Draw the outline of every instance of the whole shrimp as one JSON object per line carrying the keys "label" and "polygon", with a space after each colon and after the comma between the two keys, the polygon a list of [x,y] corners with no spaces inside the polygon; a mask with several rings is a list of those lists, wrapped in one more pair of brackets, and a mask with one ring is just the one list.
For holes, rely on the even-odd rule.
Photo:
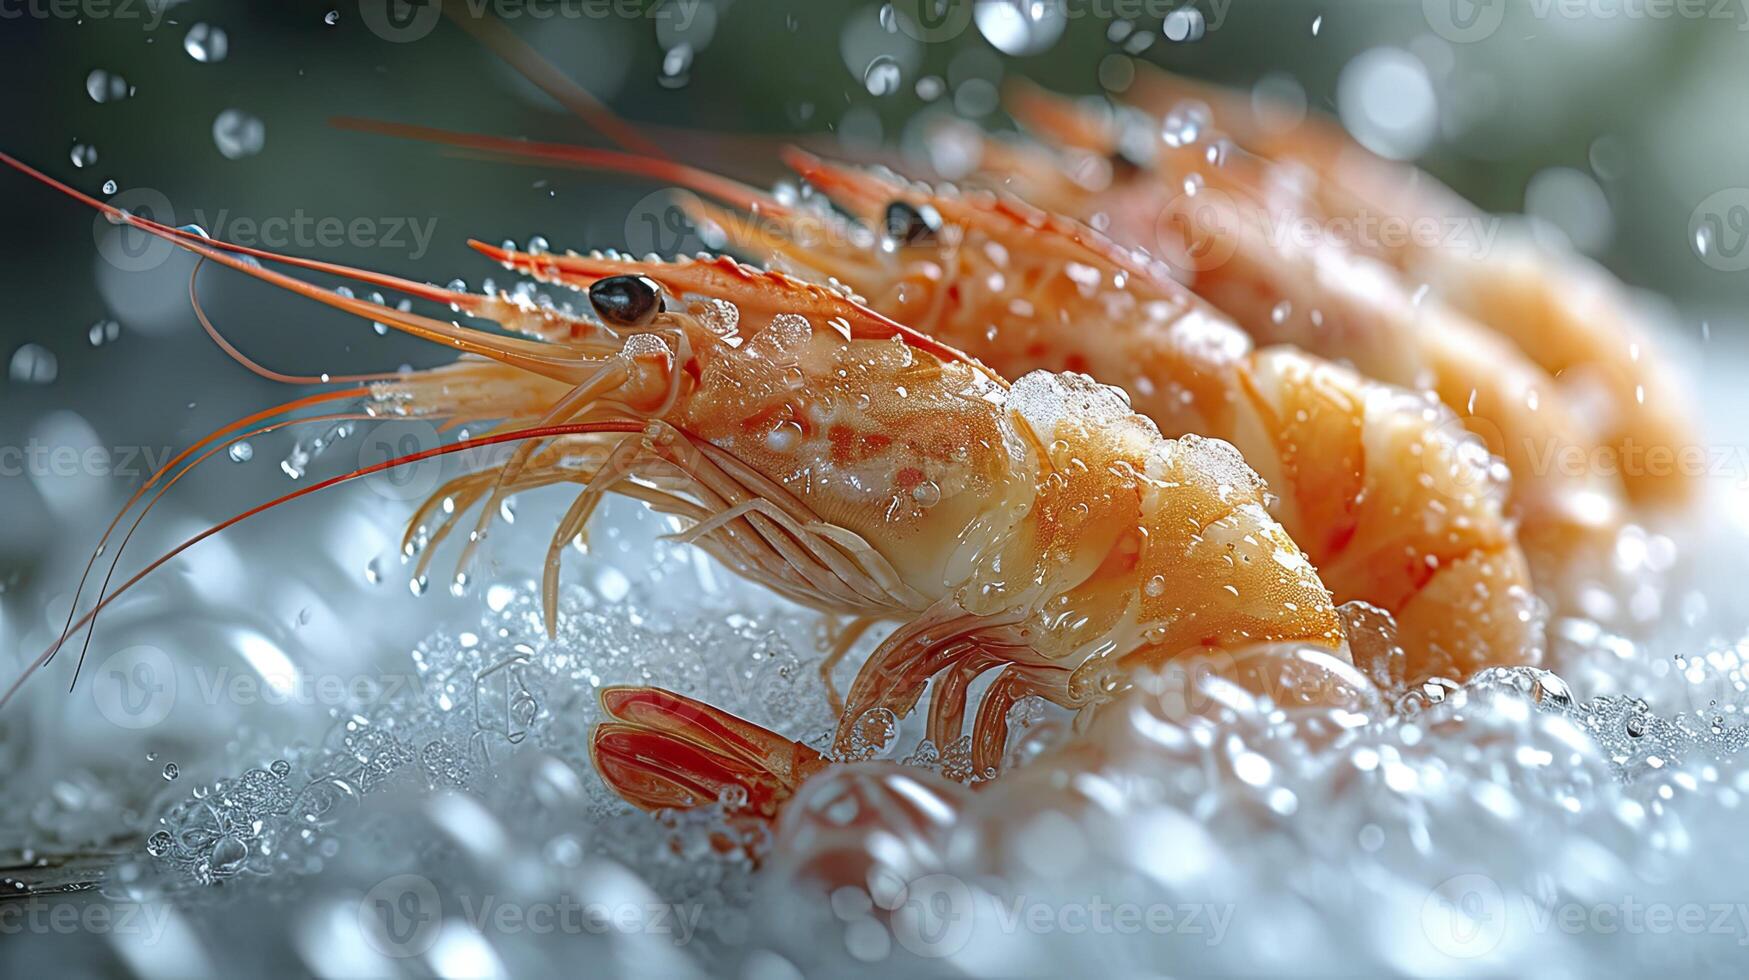
{"label": "whole shrimp", "polygon": [[[881,172],[832,166],[799,151],[788,156],[798,173],[830,196],[834,208],[789,202],[694,168],[608,152],[383,126],[404,135],[551,162],[606,167],[670,179],[738,210],[687,198],[694,220],[723,234],[739,252],[811,278],[840,282],[867,298],[870,307],[972,354],[1008,376],[1039,370],[1083,372],[1126,389],[1133,405],[1169,435],[1199,434],[1230,441],[1273,488],[1271,510],[1311,559],[1338,602],[1365,600],[1395,615],[1413,676],[1463,676],[1490,664],[1534,663],[1542,650],[1541,626],[1526,564],[1503,506],[1505,490],[1484,450],[1464,436],[1454,416],[1435,401],[1380,384],[1286,346],[1257,351],[1243,332],[1159,269],[1085,226],[998,195],[946,193]],[[577,284],[574,273],[593,274],[595,262],[575,256],[494,251],[507,267],[546,281]],[[823,665],[830,692],[833,657]]]}
{"label": "whole shrimp", "polygon": [[[1357,243],[1413,281],[1428,283],[1447,303],[1511,339],[1528,356],[1567,386],[1585,394],[1601,441],[1621,453],[1621,473],[1628,492],[1637,503],[1680,503],[1693,498],[1696,482],[1673,461],[1695,443],[1693,407],[1634,314],[1622,287],[1600,268],[1575,252],[1558,250],[1525,236],[1512,236],[1484,248],[1448,248],[1412,235]],[[1313,174],[1307,191],[1324,215],[1408,221],[1433,216],[1472,223],[1488,220],[1479,210],[1426,173],[1372,154],[1326,118],[1288,112],[1220,87],[1149,70],[1141,72],[1128,98],[1157,117],[1197,105],[1239,144],[1269,159],[1297,164]]]}
{"label": "whole shrimp", "polygon": [[[1110,235],[1126,245],[1151,249],[1184,281],[1260,342],[1292,344],[1317,355],[1351,363],[1366,376],[1415,390],[1430,389],[1503,459],[1513,475],[1512,493],[1525,547],[1544,569],[1559,569],[1607,538],[1623,519],[1621,481],[1601,467],[1562,465],[1574,454],[1591,461],[1598,443],[1569,405],[1557,381],[1502,336],[1404,283],[1395,269],[1318,234],[1307,240],[1290,233],[1305,218],[1304,197],[1282,169],[1231,146],[1191,106],[1169,125],[1096,111],[1017,87],[1013,110],[1037,131],[1074,150],[1069,156],[1034,145],[986,140],[981,174],[1042,206],[1110,227]],[[1136,132],[1150,134],[1145,146],[1131,146]]]}
{"label": "whole shrimp", "polygon": [[[609,491],[635,497],[689,525],[683,533],[738,573],[800,603],[828,612],[905,621],[868,659],[851,690],[838,738],[846,740],[860,714],[878,707],[906,715],[938,676],[929,721],[935,737],[951,741],[963,723],[970,682],[989,670],[1000,670],[977,712],[974,756],[985,767],[1000,759],[1009,705],[1033,693],[1073,707],[1096,703],[1124,686],[1130,671],[1200,648],[1284,640],[1340,649],[1343,639],[1331,598],[1304,555],[1264,507],[1264,484],[1224,441],[1164,438],[1114,390],[1079,375],[1034,372],[1013,384],[958,351],[869,310],[838,291],[720,257],[667,262],[577,257],[569,276],[585,292],[594,315],[452,290],[224,243],[123,213],[0,154],[6,163],[125,223],[215,262],[353,314],[465,352],[452,365],[373,381],[367,393],[373,412],[497,423],[478,443],[515,444],[513,456],[478,475],[463,503],[480,500],[482,530],[505,495],[538,486],[580,485],[553,538],[544,590],[549,630],[555,621],[558,557]],[[262,266],[259,259],[335,274],[453,307],[525,335],[510,338],[331,292]],[[339,481],[340,477],[298,491],[210,530]],[[156,568],[205,533],[146,567]]]}

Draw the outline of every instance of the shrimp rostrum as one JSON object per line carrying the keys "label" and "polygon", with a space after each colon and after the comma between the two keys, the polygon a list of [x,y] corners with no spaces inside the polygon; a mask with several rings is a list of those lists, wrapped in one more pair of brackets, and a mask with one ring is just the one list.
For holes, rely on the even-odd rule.
{"label": "shrimp rostrum", "polygon": [[[1000,669],[976,714],[973,757],[985,767],[1000,759],[1009,705],[1032,693],[1075,708],[1096,703],[1122,687],[1128,670],[1203,647],[1293,640],[1338,649],[1343,640],[1331,598],[1306,557],[1266,509],[1263,482],[1226,442],[1195,437],[1168,440],[1117,391],[1077,374],[1032,373],[1012,385],[977,361],[861,306],[834,290],[718,257],[665,262],[577,257],[570,279],[586,290],[594,315],[446,290],[341,267],[249,250],[171,229],[84,198],[111,216],[211,260],[371,320],[466,352],[455,364],[377,382],[369,392],[376,405],[399,414],[493,421],[519,448],[452,495],[484,502],[482,525],[502,495],[541,486],[580,485],[554,536],[545,595],[552,624],[558,555],[609,491],[635,497],[685,523],[682,534],[743,576],[817,610],[904,622],[871,656],[853,684],[838,736],[845,742],[858,716],[878,706],[907,714],[934,680],[929,730],[950,740],[962,726],[972,679]],[[504,336],[341,295],[261,266],[250,258],[288,263],[443,302],[527,336]]]}

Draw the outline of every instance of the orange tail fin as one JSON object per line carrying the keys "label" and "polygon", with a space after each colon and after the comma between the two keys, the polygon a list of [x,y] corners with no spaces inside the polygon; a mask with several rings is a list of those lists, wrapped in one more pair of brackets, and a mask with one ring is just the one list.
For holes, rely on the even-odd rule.
{"label": "orange tail fin", "polygon": [[590,751],[596,768],[608,785],[627,801],[645,810],[692,808],[718,801],[737,787],[747,795],[740,814],[764,821],[774,821],[784,804],[807,778],[830,764],[819,752],[699,701],[655,687],[610,687],[601,691],[601,703],[607,719],[592,733]]}

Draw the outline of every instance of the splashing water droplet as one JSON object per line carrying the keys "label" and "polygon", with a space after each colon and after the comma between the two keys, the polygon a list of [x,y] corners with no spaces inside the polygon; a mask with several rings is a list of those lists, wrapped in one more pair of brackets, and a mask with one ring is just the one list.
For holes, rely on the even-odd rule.
{"label": "splashing water droplet", "polygon": [[211,63],[224,60],[228,53],[228,36],[224,30],[202,22],[198,22],[191,26],[184,40],[184,48],[191,58],[201,63]]}
{"label": "splashing water droplet", "polygon": [[53,353],[39,344],[26,343],[15,350],[10,361],[10,376],[13,381],[21,383],[45,385],[54,382],[58,374],[58,361]]}
{"label": "splashing water droplet", "polygon": [[98,347],[118,339],[120,332],[120,324],[113,320],[103,320],[92,325],[88,331],[88,339],[92,347]]}
{"label": "splashing water droplet", "polygon": [[122,76],[100,69],[95,69],[87,75],[86,89],[89,96],[94,102],[103,103],[119,101],[127,98],[133,93],[133,89]]}
{"label": "splashing water droplet", "polygon": [[668,50],[664,55],[662,62],[659,83],[668,88],[677,88],[686,85],[694,54],[692,45],[688,43],[681,43]]}
{"label": "splashing water droplet", "polygon": [[896,61],[891,56],[881,55],[871,61],[864,72],[864,85],[871,95],[880,96],[890,95],[900,88],[902,81],[902,72]]}
{"label": "splashing water droplet", "polygon": [[1200,11],[1190,5],[1173,11],[1165,17],[1161,31],[1167,39],[1174,42],[1193,42],[1201,39],[1206,31],[1206,22]]}
{"label": "splashing water droplet", "polygon": [[1024,56],[1038,54],[1053,46],[1062,35],[1067,23],[1067,11],[1062,5],[1031,0],[989,0],[975,4],[973,11],[978,30],[992,46],[1010,56]]}
{"label": "splashing water droplet", "polygon": [[265,124],[259,119],[238,109],[226,109],[216,117],[212,129],[215,144],[222,155],[229,159],[238,159],[259,153],[265,144]]}

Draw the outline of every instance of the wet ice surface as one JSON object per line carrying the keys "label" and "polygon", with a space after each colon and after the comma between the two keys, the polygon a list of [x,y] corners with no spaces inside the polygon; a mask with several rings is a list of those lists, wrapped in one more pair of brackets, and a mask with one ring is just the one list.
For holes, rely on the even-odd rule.
{"label": "wet ice surface", "polygon": [[[1529,670],[1494,670],[1466,685],[1396,690],[1363,643],[1358,672],[1332,674],[1309,662],[1265,687],[1285,708],[1202,672],[1161,677],[1074,737],[1063,714],[1023,704],[1006,773],[974,792],[960,746],[920,745],[915,716],[896,738],[805,786],[773,838],[725,820],[723,805],[655,819],[621,805],[592,773],[585,744],[603,684],[670,686],[822,748],[832,725],[817,675],[821,623],[724,577],[683,547],[651,541],[659,522],[618,505],[594,555],[575,561],[557,638],[545,638],[533,583],[508,575],[477,590],[478,622],[438,630],[375,683],[352,686],[312,737],[274,752],[247,738],[201,770],[232,775],[202,783],[161,757],[126,773],[69,773],[46,793],[8,803],[7,826],[31,829],[45,854],[109,847],[101,889],[80,902],[139,913],[73,954],[225,972],[297,962],[322,975],[514,975],[537,970],[611,974],[779,976],[916,971],[1003,975],[1159,970],[1185,974],[1305,971],[1492,975],[1533,963],[1548,977],[1727,968],[1743,961],[1749,930],[1739,833],[1744,793],[1742,625],[1703,605],[1675,541],[1630,529],[1600,590],[1628,600],[1606,610],[1619,623],[1664,618],[1658,643],[1639,644],[1588,619],[1557,620],[1553,645],[1560,678]],[[1342,696],[1319,707],[1296,706],[1295,692],[1334,680]]]}

